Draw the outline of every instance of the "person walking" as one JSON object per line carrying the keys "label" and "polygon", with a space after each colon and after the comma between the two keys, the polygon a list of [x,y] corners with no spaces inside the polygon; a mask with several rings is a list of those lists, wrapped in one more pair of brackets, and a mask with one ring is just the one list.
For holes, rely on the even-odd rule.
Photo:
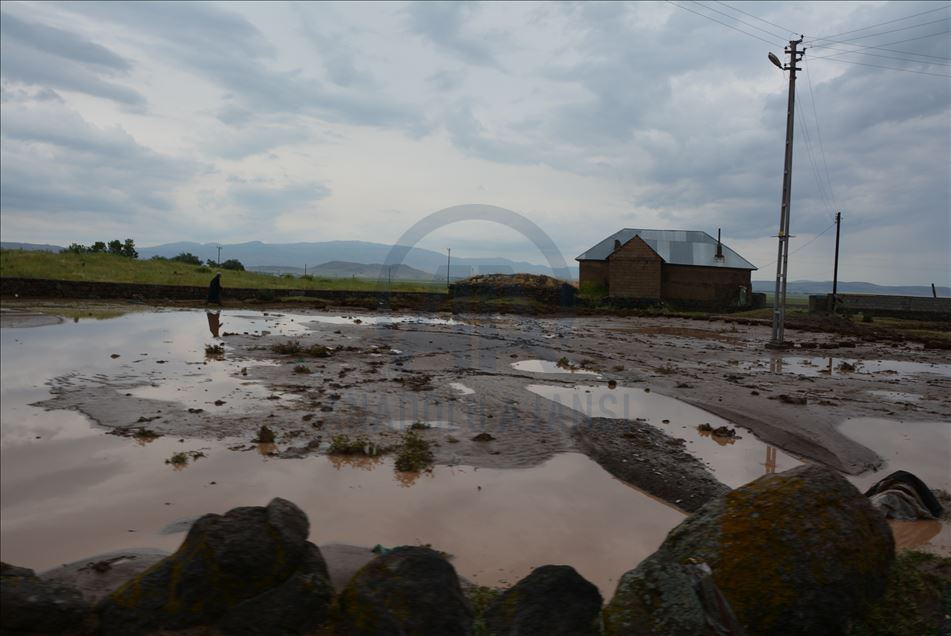
{"label": "person walking", "polygon": [[221,297],[221,274],[219,271],[212,280],[209,287],[206,304],[210,304],[212,303],[220,305],[222,304]]}

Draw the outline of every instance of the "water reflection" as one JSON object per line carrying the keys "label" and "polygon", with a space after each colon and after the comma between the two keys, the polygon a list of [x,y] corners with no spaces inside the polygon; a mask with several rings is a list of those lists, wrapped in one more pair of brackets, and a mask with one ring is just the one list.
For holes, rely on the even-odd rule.
{"label": "water reflection", "polygon": [[209,329],[213,337],[218,338],[221,325],[220,316],[221,312],[220,310],[216,312],[207,311],[206,313]]}

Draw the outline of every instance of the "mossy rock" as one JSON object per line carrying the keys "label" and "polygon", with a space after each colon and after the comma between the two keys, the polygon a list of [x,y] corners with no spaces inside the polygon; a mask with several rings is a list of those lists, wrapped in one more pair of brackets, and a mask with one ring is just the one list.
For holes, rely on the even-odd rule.
{"label": "mossy rock", "polygon": [[[887,574],[894,557],[894,543],[888,523],[860,492],[838,473],[817,465],[806,465],[779,474],[767,475],[708,503],[670,532],[656,555],[659,560],[681,565],[700,560],[711,566],[714,581],[748,634],[845,634],[851,618],[863,615],[884,590]],[[611,603],[616,609],[624,610],[623,595],[617,593]]]}
{"label": "mossy rock", "polygon": [[198,519],[177,551],[120,587],[99,605],[103,634],[140,634],[162,629],[182,629],[194,626],[214,624],[232,608],[284,583],[306,561],[310,548],[307,540],[309,525],[305,514],[291,502],[276,497],[265,507],[235,508],[223,515],[209,514]]}
{"label": "mossy rock", "polygon": [[473,615],[461,589],[455,570],[449,562],[436,551],[421,547],[398,547],[372,561],[358,571],[338,598],[338,634],[384,636],[422,635],[443,636],[468,635],[472,632]]}
{"label": "mossy rock", "polygon": [[602,599],[597,587],[579,575],[572,567],[565,565],[547,565],[537,568],[511,588],[500,595],[487,610],[485,616],[486,632],[494,636],[595,636],[600,634],[600,615]]}

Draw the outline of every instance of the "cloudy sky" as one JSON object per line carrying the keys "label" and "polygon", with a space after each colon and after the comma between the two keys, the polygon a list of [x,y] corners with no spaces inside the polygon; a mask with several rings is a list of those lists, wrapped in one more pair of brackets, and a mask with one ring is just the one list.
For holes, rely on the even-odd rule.
{"label": "cloudy sky", "polygon": [[[390,243],[426,214],[460,203],[487,203],[519,211],[543,228],[569,260],[620,227],[723,230],[725,241],[761,268],[754,279],[774,277],[788,81],[766,58],[796,34],[805,34],[807,53],[798,84],[790,278],[831,279],[834,209],[844,212],[840,279],[951,285],[951,5],[947,2],[791,3],[679,2],[671,3],[339,3],[2,3],[0,70],[2,77],[0,224],[3,240],[64,244],[130,236],[141,246],[188,239],[203,242],[362,240]],[[532,242],[504,227],[473,221],[442,228],[420,245],[468,256],[501,256],[543,263]]]}

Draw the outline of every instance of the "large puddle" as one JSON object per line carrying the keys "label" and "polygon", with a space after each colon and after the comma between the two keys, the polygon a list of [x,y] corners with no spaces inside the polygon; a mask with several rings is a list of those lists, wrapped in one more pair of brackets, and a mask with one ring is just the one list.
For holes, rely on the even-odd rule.
{"label": "large puddle", "polygon": [[[234,405],[243,409],[266,393],[259,385],[249,385],[230,375],[242,364],[226,346],[223,359],[206,359],[204,345],[214,342],[204,312],[160,312],[26,329],[0,329],[0,527],[2,560],[40,570],[111,550],[138,547],[176,548],[184,535],[161,532],[171,523],[244,505],[262,505],[277,495],[294,501],[310,516],[313,542],[369,545],[430,544],[453,555],[459,573],[485,586],[514,583],[538,564],[569,563],[610,596],[618,576],[650,554],[684,514],[617,480],[582,454],[561,454],[532,469],[505,470],[438,466],[430,473],[410,475],[395,472],[389,458],[348,461],[324,456],[281,460],[270,455],[282,448],[256,446],[241,438],[213,441],[182,438],[135,439],[110,436],[75,411],[48,411],[29,405],[49,397],[49,380],[74,373],[91,382],[148,377],[148,383],[128,389],[142,396],[168,398],[204,407],[211,415]],[[314,316],[272,316],[244,311],[240,316],[220,316],[224,331],[293,335]],[[195,453],[183,466],[166,463],[175,453]]]}
{"label": "large puddle", "polygon": [[[779,472],[800,465],[800,461],[760,441],[750,432],[710,413],[675,399],[647,391],[643,388],[577,385],[573,387],[538,385],[529,385],[528,390],[535,394],[576,410],[590,417],[632,420],[641,419],[663,430],[673,437],[686,440],[686,449],[706,464],[720,481],[735,488],[768,473]],[[718,437],[698,429],[701,424],[708,424],[714,429],[724,426],[736,429],[737,438]]]}
{"label": "large puddle", "polygon": [[566,361],[562,365],[555,361],[541,360],[526,360],[513,363],[510,364],[515,370],[543,374],[560,374],[600,376],[597,372],[581,368],[574,364]]}
{"label": "large puddle", "polygon": [[[848,478],[863,492],[884,477],[894,471],[903,470],[913,473],[925,482],[930,488],[939,488],[951,493],[951,422],[901,421],[876,418],[851,418],[839,426],[842,433],[875,451],[887,461],[880,470]],[[927,543],[930,549],[945,556],[951,556],[951,524],[934,521],[892,521],[897,547],[917,547]]]}
{"label": "large puddle", "polygon": [[334,316],[326,315],[307,316],[307,319],[314,322],[337,325],[381,325],[404,324],[443,325],[460,325],[466,323],[450,318],[441,318],[412,315],[387,315],[383,316],[369,315],[338,315]]}
{"label": "large puddle", "polygon": [[823,375],[832,376],[846,375],[850,377],[869,378],[897,378],[915,374],[933,374],[951,378],[951,364],[930,363],[879,359],[875,360],[835,357],[791,357],[775,356],[765,360],[740,363],[741,368],[758,371],[767,371],[773,373],[787,373],[812,377]]}

